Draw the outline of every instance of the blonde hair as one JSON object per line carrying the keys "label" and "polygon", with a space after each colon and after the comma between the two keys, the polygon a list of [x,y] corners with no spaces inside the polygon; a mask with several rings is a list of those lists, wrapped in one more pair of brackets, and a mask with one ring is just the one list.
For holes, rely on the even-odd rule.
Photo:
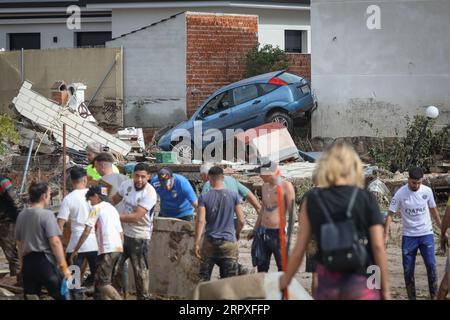
{"label": "blonde hair", "polygon": [[364,180],[362,163],[359,157],[352,147],[346,143],[342,142],[336,142],[327,151],[322,154],[318,161],[317,166],[315,171],[318,185],[322,187],[327,187],[334,186],[339,178],[348,178],[352,179],[354,184],[361,188],[364,188]]}

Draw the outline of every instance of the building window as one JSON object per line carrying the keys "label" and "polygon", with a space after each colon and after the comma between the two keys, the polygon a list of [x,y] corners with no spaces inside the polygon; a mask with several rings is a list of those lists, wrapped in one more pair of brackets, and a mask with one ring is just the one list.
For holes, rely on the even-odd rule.
{"label": "building window", "polygon": [[105,46],[105,42],[110,41],[112,38],[112,32],[77,32],[76,35],[76,47],[94,47]]}
{"label": "building window", "polygon": [[9,35],[9,48],[10,50],[33,49],[40,49],[41,45],[40,37],[40,33],[12,33],[10,34]]}
{"label": "building window", "polygon": [[302,51],[302,31],[300,30],[285,30],[285,50],[286,52],[290,52],[301,53]]}

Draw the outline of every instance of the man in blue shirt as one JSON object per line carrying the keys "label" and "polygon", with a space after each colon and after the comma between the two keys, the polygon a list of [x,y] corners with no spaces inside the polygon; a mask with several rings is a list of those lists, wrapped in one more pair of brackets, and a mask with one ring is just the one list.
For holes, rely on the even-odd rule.
{"label": "man in blue shirt", "polygon": [[160,199],[160,217],[168,217],[181,219],[187,221],[194,221],[194,212],[197,208],[198,204],[196,194],[189,181],[185,177],[173,173],[171,169],[166,167],[161,169],[156,176],[151,179],[151,184],[155,189]]}
{"label": "man in blue shirt", "polygon": [[[238,246],[237,242],[244,223],[244,218],[241,207],[241,197],[235,192],[224,188],[223,183],[224,176],[222,167],[212,167],[208,173],[212,189],[200,196],[198,215],[195,225],[195,254],[197,258],[201,259],[200,272],[201,281],[209,281],[214,265],[217,264],[220,269],[220,277],[224,278],[238,275]],[[234,220],[234,213],[237,217],[237,227],[235,227]],[[205,233],[202,241],[203,230]]]}
{"label": "man in blue shirt", "polygon": [[[236,192],[243,200],[247,200],[254,208],[258,215],[261,208],[261,206],[258,200],[254,194],[246,187],[234,178],[230,176],[225,175],[223,179],[223,185],[224,189],[230,190]],[[212,164],[204,163],[200,168],[200,177],[204,184],[201,193],[203,195],[207,193],[208,191],[213,189],[210,182],[207,180],[209,179],[208,172],[212,168]],[[242,265],[243,264],[238,263],[238,270],[239,275],[243,275],[249,272],[247,268]],[[237,217],[234,213],[234,222],[237,229]]]}

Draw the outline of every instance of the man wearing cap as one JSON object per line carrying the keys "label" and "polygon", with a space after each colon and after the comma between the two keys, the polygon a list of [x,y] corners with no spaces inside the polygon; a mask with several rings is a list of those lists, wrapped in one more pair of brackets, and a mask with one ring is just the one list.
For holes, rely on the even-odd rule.
{"label": "man wearing cap", "polygon": [[260,242],[260,247],[262,254],[262,258],[258,260],[257,268],[258,272],[268,272],[270,265],[271,257],[273,253],[279,271],[282,271],[280,240],[279,234],[280,230],[280,224],[277,188],[280,183],[282,187],[282,194],[284,213],[283,217],[286,221],[286,217],[294,205],[295,197],[295,189],[291,183],[282,179],[279,167],[275,162],[269,161],[258,168],[258,171],[264,183],[262,187],[262,207],[250,238],[256,233],[264,240]]}
{"label": "man wearing cap", "polygon": [[[70,264],[74,264],[81,268],[85,259],[87,260],[92,277],[95,275],[98,246],[93,229],[84,243],[79,249],[79,254],[76,261],[70,261],[70,257],[85,228],[85,224],[89,217],[90,207],[86,199],[87,187],[87,177],[86,170],[80,167],[73,167],[70,172],[70,176],[73,189],[63,200],[57,218],[57,223],[63,232],[65,223],[70,220],[70,225],[71,233],[69,242],[66,251],[66,258]],[[82,293],[75,289],[72,293],[75,300],[83,299]]]}
{"label": "man wearing cap", "polygon": [[194,221],[194,212],[197,207],[197,198],[194,189],[188,180],[184,177],[178,174],[174,174],[170,168],[162,168],[157,175],[151,179],[151,183],[160,198],[160,210],[159,217],[167,217],[176,218],[187,221]]}
{"label": "man wearing cap", "polygon": [[106,186],[98,185],[89,188],[85,196],[86,201],[89,201],[92,206],[89,216],[85,224],[84,230],[71,255],[71,260],[76,262],[79,251],[90,236],[94,227],[97,238],[98,248],[98,254],[96,271],[95,276],[95,287],[101,294],[102,300],[121,300],[121,296],[112,285],[116,266],[123,250],[123,232],[119,214],[115,207],[108,202],[108,192]]}
{"label": "man wearing cap", "polygon": [[[233,177],[224,175],[223,184],[223,188],[236,192],[243,200],[247,200],[254,208],[258,214],[261,208],[261,206],[255,195],[246,187],[234,178]],[[200,178],[204,183],[201,194],[203,195],[207,192],[212,189],[211,184],[208,180],[208,172],[213,165],[207,163],[200,166]],[[243,265],[239,264],[239,273],[240,275],[248,273],[248,271]],[[237,224],[237,217],[234,213],[234,220],[236,226]]]}
{"label": "man wearing cap", "polygon": [[[103,152],[105,148],[100,144],[98,143],[91,143],[87,146],[86,150],[87,154],[87,158],[89,162],[89,164],[86,169],[87,171],[87,175],[91,180],[95,181],[100,180],[101,176],[97,171],[94,165],[94,160],[96,156]],[[117,167],[113,164],[112,167],[113,172],[118,173],[120,173]]]}
{"label": "man wearing cap", "polygon": [[150,298],[149,293],[149,282],[148,255],[151,236],[153,228],[154,208],[157,200],[157,196],[155,190],[148,182],[150,178],[151,170],[148,164],[144,163],[139,163],[135,166],[133,178],[122,183],[117,193],[113,198],[113,203],[116,204],[123,200],[123,209],[120,213],[120,219],[123,225],[124,231],[124,251],[118,267],[120,272],[123,266],[122,262],[129,258],[133,268],[137,297],[138,300],[146,300]]}
{"label": "man wearing cap", "polygon": [[[214,265],[217,264],[220,269],[220,277],[224,278],[238,275],[238,247],[237,242],[244,223],[244,218],[241,207],[241,197],[235,192],[224,188],[223,183],[224,176],[222,168],[216,166],[211,168],[208,173],[212,189],[200,196],[198,214],[195,224],[195,254],[201,260],[200,271],[200,277],[202,281],[209,281]],[[237,214],[237,225],[235,228],[234,219],[234,214]],[[200,246],[204,228],[205,233],[202,246]]]}
{"label": "man wearing cap", "polygon": [[435,253],[434,250],[434,235],[430,213],[433,216],[438,227],[441,228],[441,222],[440,217],[431,188],[422,184],[424,174],[422,168],[414,167],[409,170],[408,183],[400,188],[395,194],[391,201],[387,218],[386,218],[384,235],[386,245],[389,239],[389,228],[394,214],[399,210],[401,214],[403,227],[402,248],[402,255],[405,284],[409,300],[416,300],[415,280],[414,275],[417,252],[419,249],[423,259],[427,270],[429,289],[431,299],[436,299],[438,282]]}

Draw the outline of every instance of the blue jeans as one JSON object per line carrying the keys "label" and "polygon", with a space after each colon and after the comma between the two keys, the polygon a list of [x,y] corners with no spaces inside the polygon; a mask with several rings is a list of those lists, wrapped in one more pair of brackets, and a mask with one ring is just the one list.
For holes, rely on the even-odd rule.
{"label": "blue jeans", "polygon": [[278,271],[282,271],[280,244],[279,229],[270,229],[263,227],[259,227],[256,231],[262,233],[262,238],[263,240],[261,244],[262,258],[258,263],[257,268],[258,272],[268,272],[270,265],[270,260],[273,253],[278,269]]}
{"label": "blue jeans", "polygon": [[434,252],[434,234],[415,237],[403,236],[402,243],[402,254],[404,274],[405,284],[409,300],[416,300],[415,279],[414,274],[417,251],[420,250],[420,252],[425,264],[427,272],[430,296],[432,298],[436,297],[438,286],[438,280],[435,255]]}

